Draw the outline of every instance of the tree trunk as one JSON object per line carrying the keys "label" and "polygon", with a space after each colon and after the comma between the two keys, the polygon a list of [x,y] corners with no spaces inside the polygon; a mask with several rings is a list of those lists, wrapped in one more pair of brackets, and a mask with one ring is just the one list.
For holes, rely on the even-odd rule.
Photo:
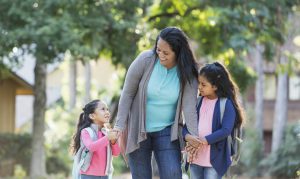
{"label": "tree trunk", "polygon": [[84,101],[86,105],[91,99],[90,95],[91,87],[91,67],[89,61],[85,61],[84,66],[85,64],[85,94]]}
{"label": "tree trunk", "polygon": [[111,123],[114,123],[116,119],[115,119],[117,115],[119,100],[120,100],[120,96],[114,96],[110,105],[111,121]]}
{"label": "tree trunk", "polygon": [[34,107],[33,105],[34,113],[33,120],[32,143],[32,152],[30,172],[30,178],[34,179],[47,176],[46,175],[46,160],[44,143],[45,139],[44,136],[44,132],[46,104],[46,77],[47,71],[46,69],[47,65],[42,63],[38,60],[36,60],[36,63],[34,71],[35,76],[34,95]]}
{"label": "tree trunk", "polygon": [[[274,117],[273,127],[272,148],[272,153],[276,152],[278,149],[281,143],[283,137],[285,125],[286,125],[287,115],[288,96],[287,90],[288,80],[288,76],[287,72],[285,72],[278,75],[277,91],[276,96],[275,110]],[[285,64],[287,63],[287,57],[283,54],[281,54],[280,60],[280,64],[284,65]]]}
{"label": "tree trunk", "polygon": [[257,132],[258,136],[258,140],[260,141],[261,147],[261,154],[263,154],[264,147],[263,133],[263,121],[264,101],[264,78],[263,59],[263,54],[262,56],[263,50],[263,46],[259,44],[256,44],[253,50],[253,57],[255,61],[255,69],[256,67],[257,78],[255,86],[255,128]]}
{"label": "tree trunk", "polygon": [[[272,143],[272,147],[271,152],[274,153],[278,150],[282,142],[284,134],[284,131],[286,124],[288,116],[287,113],[288,107],[287,109],[288,103],[288,70],[290,69],[286,69],[281,72],[278,75],[278,76],[276,99],[274,117],[273,128]],[[280,49],[280,53],[279,64],[286,67],[288,66],[288,58],[285,54],[285,51],[290,50],[288,51],[293,51],[292,47],[294,37],[297,35],[300,24],[298,20],[300,18],[295,14],[290,13],[287,18],[287,22],[281,22],[283,23],[287,23],[288,28],[287,30],[286,37],[286,41],[285,42]]]}
{"label": "tree trunk", "polygon": [[76,103],[76,98],[77,90],[76,92],[77,82],[76,83],[77,75],[77,68],[76,61],[71,59],[70,61],[69,68],[69,82],[70,80],[69,87],[69,100],[70,98],[69,105],[69,109],[71,110],[75,107]]}

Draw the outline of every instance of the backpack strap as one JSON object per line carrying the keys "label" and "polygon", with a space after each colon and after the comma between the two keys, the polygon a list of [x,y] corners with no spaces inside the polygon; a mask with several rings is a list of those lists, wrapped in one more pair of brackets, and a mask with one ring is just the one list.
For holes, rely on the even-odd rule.
{"label": "backpack strap", "polygon": [[221,124],[222,124],[224,113],[227,100],[227,98],[221,98],[220,101],[220,106],[221,120],[220,119]]}
{"label": "backpack strap", "polygon": [[198,108],[200,104],[201,99],[202,101],[203,96],[198,96],[197,100],[197,104],[196,107]]}
{"label": "backpack strap", "polygon": [[[222,125],[225,110],[226,102],[227,102],[227,98],[221,98],[220,101],[220,109],[221,117],[220,121]],[[230,134],[227,138],[227,144],[229,151],[230,156],[232,153],[231,149],[232,151],[231,145],[232,147],[233,138],[232,140],[232,135]]]}
{"label": "backpack strap", "polygon": [[201,104],[200,104],[203,98],[203,96],[198,96],[196,105],[197,115],[198,113],[198,117],[199,119],[199,115]]}
{"label": "backpack strap", "polygon": [[94,129],[91,128],[93,127],[86,127],[88,128],[84,128],[88,131],[89,135],[93,141],[97,140],[98,137],[97,134]]}

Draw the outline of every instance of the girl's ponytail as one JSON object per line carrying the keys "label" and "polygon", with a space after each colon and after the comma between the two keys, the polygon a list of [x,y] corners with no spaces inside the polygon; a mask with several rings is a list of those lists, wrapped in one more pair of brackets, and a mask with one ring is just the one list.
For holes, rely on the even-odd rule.
{"label": "girl's ponytail", "polygon": [[222,69],[222,72],[225,76],[225,80],[227,81],[229,88],[229,90],[226,90],[229,92],[230,96],[231,99],[236,110],[237,115],[237,119],[235,125],[235,127],[239,127],[243,124],[244,120],[244,111],[238,99],[238,97],[240,94],[238,86],[235,83],[227,69],[220,63],[218,62],[213,63],[218,67]]}
{"label": "girl's ponytail", "polygon": [[79,150],[80,146],[80,141],[81,133],[82,129],[83,129],[90,126],[93,122],[89,117],[89,114],[93,113],[97,107],[100,100],[94,100],[87,104],[86,104],[84,108],[82,109],[83,111],[80,115],[78,121],[76,129],[76,131],[73,136],[72,138],[71,149],[71,153],[74,154]]}

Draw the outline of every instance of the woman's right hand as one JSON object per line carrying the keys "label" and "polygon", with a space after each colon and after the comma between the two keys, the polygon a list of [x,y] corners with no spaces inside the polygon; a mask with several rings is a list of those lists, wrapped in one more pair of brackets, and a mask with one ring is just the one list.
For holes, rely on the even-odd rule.
{"label": "woman's right hand", "polygon": [[117,128],[114,128],[111,130],[117,133],[117,138],[119,138],[122,132],[121,130]]}
{"label": "woman's right hand", "polygon": [[201,142],[197,136],[193,136],[193,135],[188,134],[185,136],[185,140],[186,140],[189,146],[190,144],[193,148],[198,149],[200,146]]}
{"label": "woman's right hand", "polygon": [[110,141],[115,140],[118,138],[117,133],[116,131],[110,130],[109,130],[107,134],[107,136]]}

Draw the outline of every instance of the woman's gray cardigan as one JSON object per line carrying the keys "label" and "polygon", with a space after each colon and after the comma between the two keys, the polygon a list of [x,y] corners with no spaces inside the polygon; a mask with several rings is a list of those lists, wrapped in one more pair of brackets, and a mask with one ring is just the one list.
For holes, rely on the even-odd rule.
{"label": "woman's gray cardigan", "polygon": [[[139,148],[139,143],[143,141],[147,138],[145,127],[146,112],[146,92],[148,83],[156,60],[155,55],[152,50],[148,50],[141,53],[132,63],[129,68],[126,76],[123,90],[120,99],[115,126],[116,129],[122,130],[124,135],[120,139],[122,140],[120,146],[123,153],[127,154],[132,152]],[[184,88],[183,93],[180,91],[174,123],[171,128],[171,141],[179,139],[182,149],[184,145],[182,135],[183,117],[189,132],[194,135],[198,135],[197,126],[197,115],[196,111],[197,93],[197,87],[198,83],[196,78],[191,82],[193,84],[187,83]],[[182,99],[182,107],[181,104],[181,97]]]}

